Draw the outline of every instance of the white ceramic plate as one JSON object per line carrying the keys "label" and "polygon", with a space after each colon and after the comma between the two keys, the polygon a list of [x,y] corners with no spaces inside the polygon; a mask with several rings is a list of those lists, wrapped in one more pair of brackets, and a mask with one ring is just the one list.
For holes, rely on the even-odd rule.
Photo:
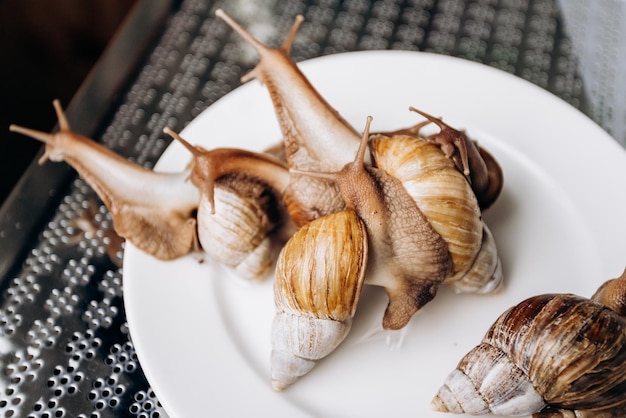
{"label": "white ceramic plate", "polygon": [[[271,415],[275,417],[442,417],[429,409],[430,400],[464,353],[477,344],[486,330],[501,312],[528,296],[549,292],[571,292],[589,297],[601,282],[619,275],[626,264],[626,152],[603,131],[580,112],[536,86],[493,68],[459,59],[425,53],[385,51],[342,54],[315,59],[300,66],[325,98],[361,131],[367,115],[374,116],[372,131],[410,126],[421,119],[407,108],[413,106],[443,118],[451,125],[464,129],[497,157],[505,172],[505,187],[499,200],[484,216],[497,240],[506,278],[506,288],[502,294],[486,296],[457,295],[445,289],[413,319],[401,335],[377,332],[387,298],[379,288],[366,288],[350,335],[337,351],[321,362],[311,373],[282,393],[273,392],[269,383],[270,326],[273,315],[272,279],[262,284],[246,284],[218,266],[188,257],[172,262],[160,262],[127,245],[124,264],[125,303],[131,334],[142,368],[166,411],[173,417]],[[251,82],[224,97],[195,119],[183,132],[184,138],[207,147],[232,146],[261,150],[281,137],[266,90],[257,82]],[[160,171],[178,171],[186,164],[190,156],[180,145],[172,144],[155,167]]]}

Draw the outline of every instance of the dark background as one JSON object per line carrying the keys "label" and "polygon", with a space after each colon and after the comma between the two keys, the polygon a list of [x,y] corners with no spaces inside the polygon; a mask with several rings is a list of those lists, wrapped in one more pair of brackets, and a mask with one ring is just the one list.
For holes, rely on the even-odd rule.
{"label": "dark background", "polygon": [[45,131],[51,131],[57,123],[51,100],[58,98],[66,106],[85,78],[136,1],[131,0],[0,0],[0,207],[39,150],[41,145],[35,141],[8,131],[8,126],[13,123]]}

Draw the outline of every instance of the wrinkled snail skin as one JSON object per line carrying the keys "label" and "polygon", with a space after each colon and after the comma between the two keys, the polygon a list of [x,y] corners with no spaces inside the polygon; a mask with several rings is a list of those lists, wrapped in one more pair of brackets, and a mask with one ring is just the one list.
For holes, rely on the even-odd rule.
{"label": "wrinkled snail skin", "polygon": [[[610,308],[594,300],[570,294],[547,294],[529,298],[503,313],[487,332],[481,343],[466,355],[446,380],[431,404],[436,411],[479,415],[491,413],[506,416],[532,415],[536,418],[561,417],[612,417],[623,416],[626,400],[626,319],[618,313],[623,307]],[[611,300],[623,300],[626,278],[626,272],[610,286],[617,294],[610,297]]]}
{"label": "wrinkled snail skin", "polygon": [[459,292],[488,293],[498,288],[502,280],[502,272],[495,242],[491,233],[481,218],[481,211],[475,194],[470,185],[451,159],[447,157],[438,145],[424,138],[396,134],[392,136],[376,135],[371,138],[370,145],[375,165],[393,177],[398,179],[437,233],[445,240],[453,262],[453,271],[445,281]]}
{"label": "wrinkled snail skin", "polygon": [[349,332],[363,285],[368,256],[368,241],[365,225],[354,211],[348,209],[316,219],[299,229],[287,242],[281,251],[277,262],[274,289],[276,312],[272,327],[271,378],[273,389],[281,391],[312,370],[317,362],[335,350]]}
{"label": "wrinkled snail skin", "polygon": [[116,233],[129,241],[143,251],[159,259],[168,260],[179,257],[197,249],[196,221],[193,214],[197,207],[199,196],[198,190],[186,180],[189,175],[187,171],[179,173],[158,173],[132,163],[92,140],[71,131],[69,124],[59,102],[55,100],[53,104],[59,121],[60,132],[52,134],[12,125],[9,130],[26,135],[45,143],[45,152],[39,163],[50,161],[64,161],[74,168],[90,185],[110,211]]}
{"label": "wrinkled snail skin", "polygon": [[207,150],[190,144],[178,134],[167,128],[166,132],[182,144],[193,156],[189,178],[191,182],[200,192],[197,216],[199,242],[202,248],[213,260],[234,270],[239,277],[257,280],[265,277],[273,266],[275,243],[281,243],[296,230],[291,222],[281,202],[282,193],[289,181],[289,173],[286,165],[272,156],[240,149],[222,148]]}
{"label": "wrinkled snail skin", "polygon": [[415,313],[435,296],[439,286],[452,271],[453,263],[446,242],[430,223],[398,179],[390,175],[384,170],[364,164],[363,157],[368,147],[370,116],[354,161],[338,172],[330,173],[321,173],[309,172],[310,176],[321,176],[335,181],[348,207],[354,210],[366,225],[371,248],[366,283],[384,287],[389,299],[389,304],[383,316],[383,329],[399,329],[404,327]]}
{"label": "wrinkled snail skin", "polygon": [[[360,136],[316,90],[289,56],[289,52],[303,17],[298,17],[289,35],[281,47],[271,50],[252,36],[236,22],[220,9],[215,14],[221,18],[255,48],[260,58],[259,62],[255,68],[243,78],[244,82],[255,77],[265,85],[270,95],[283,136],[286,158],[291,168],[313,171],[336,171],[345,165],[356,151]],[[334,184],[322,179],[315,179],[294,175],[285,197],[290,213],[299,226],[313,219],[346,208]]]}

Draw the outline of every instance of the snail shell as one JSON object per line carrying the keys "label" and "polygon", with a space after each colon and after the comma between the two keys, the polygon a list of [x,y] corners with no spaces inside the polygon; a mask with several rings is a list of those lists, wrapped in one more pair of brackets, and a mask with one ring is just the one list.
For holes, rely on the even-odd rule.
{"label": "snail shell", "polygon": [[621,418],[626,417],[626,402],[611,408],[599,410],[574,410],[576,411],[553,408],[547,408],[539,413],[533,414],[532,418]]}
{"label": "snail shell", "polygon": [[[581,411],[610,410],[624,404],[626,387],[626,319],[614,310],[596,301],[569,294],[547,294],[529,298],[502,314],[488,331],[481,343],[467,354],[449,376],[433,400],[434,409],[444,412],[467,413],[476,415],[492,413],[498,415],[527,415],[540,413],[547,407],[569,411]],[[619,280],[626,281],[626,271]],[[553,414],[555,409],[545,409]]]}
{"label": "snail shell", "polygon": [[350,329],[362,288],[368,256],[368,242],[365,226],[353,210],[345,210],[313,220],[297,231],[282,249],[277,262],[274,290],[276,313],[272,328],[271,378],[274,389],[282,390],[310,371],[318,361],[331,353],[346,337]]}
{"label": "snail shell", "polygon": [[483,222],[483,235],[480,249],[470,268],[466,273],[446,282],[456,291],[460,293],[470,293],[487,294],[499,292],[503,286],[504,279],[501,262],[499,256],[495,240],[489,228]]}
{"label": "snail shell", "polygon": [[493,237],[481,218],[481,210],[471,186],[452,160],[446,156],[439,146],[433,142],[422,138],[403,135],[386,136],[376,135],[370,139],[370,145],[375,165],[399,180],[433,227],[446,242],[454,266],[450,276],[446,278],[446,283],[451,284],[457,291],[472,292],[488,292],[498,288],[503,279],[499,259]]}
{"label": "snail shell", "polygon": [[202,248],[212,259],[234,270],[240,277],[248,279],[260,279],[267,275],[274,261],[274,243],[282,243],[284,238],[292,233],[294,228],[281,202],[281,194],[289,181],[289,174],[285,165],[280,161],[271,156],[238,149],[220,148],[208,150],[190,144],[178,134],[166,128],[166,132],[172,136],[190,151],[194,157],[191,164],[190,180],[198,189],[200,193],[197,216],[199,242]]}
{"label": "snail shell", "polygon": [[245,197],[233,189],[222,186],[215,187],[212,205],[206,197],[202,196],[198,209],[198,233],[199,241],[203,249],[213,260],[234,270],[240,278],[260,279],[267,275],[273,263],[273,248],[271,233],[280,220],[275,211],[268,205],[263,205],[261,199]]}

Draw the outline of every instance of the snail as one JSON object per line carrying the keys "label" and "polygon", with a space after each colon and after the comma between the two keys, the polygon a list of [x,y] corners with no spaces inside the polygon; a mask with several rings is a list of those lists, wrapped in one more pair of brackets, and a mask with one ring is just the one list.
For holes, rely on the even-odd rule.
{"label": "snail", "polygon": [[199,197],[198,189],[184,180],[190,175],[188,170],[177,173],[158,173],[130,162],[107,148],[86,137],[73,132],[59,101],[55,100],[53,104],[59,123],[59,130],[55,135],[15,125],[10,125],[10,130],[33,138],[45,143],[45,152],[38,162],[42,164],[49,159],[56,162],[64,161],[73,167],[92,187],[110,211],[116,233],[129,241],[145,252],[159,259],[168,260],[177,258],[198,249],[195,213]]}
{"label": "snail", "polygon": [[[480,256],[483,241],[493,244],[492,237],[482,222],[477,201],[468,183],[449,158],[445,157],[439,147],[428,141],[420,141],[413,137],[397,135],[392,137],[376,135],[370,140],[372,156],[375,166],[369,166],[364,163],[364,156],[368,148],[369,131],[372,118],[369,116],[355,159],[338,172],[319,172],[297,171],[301,174],[326,178],[336,183],[348,208],[353,209],[366,225],[370,246],[366,283],[384,287],[390,301],[383,317],[383,329],[399,329],[404,327],[418,310],[434,298],[440,285],[445,281],[459,281],[472,270],[471,279],[473,291],[490,291],[497,288],[502,279],[495,245],[488,245]],[[473,265],[478,260],[475,270]]]}
{"label": "snail", "polygon": [[321,217],[303,226],[289,239],[281,251],[277,262],[274,286],[276,313],[272,326],[271,379],[273,388],[280,391],[292,384],[312,369],[318,361],[330,354],[348,335],[363,285],[368,255],[368,241],[365,225],[353,210],[348,209]]}
{"label": "snail", "polygon": [[590,299],[571,294],[545,294],[529,298],[510,308],[499,317],[483,337],[482,342],[463,357],[454,371],[449,375],[432,402],[433,409],[443,412],[466,413],[475,415],[490,414],[513,416],[534,414],[534,418],[563,417],[623,417],[626,409],[626,319],[623,314],[626,295],[626,269],[621,276],[603,284]]}
{"label": "snail", "polygon": [[[287,38],[279,48],[271,49],[257,40],[222,10],[218,9],[215,13],[254,47],[260,57],[259,62],[255,68],[242,78],[243,83],[254,78],[261,81],[268,89],[282,133],[286,159],[290,167],[298,170],[321,171],[335,171],[341,169],[355,153],[359,143],[359,134],[315,89],[289,56],[291,47],[303,18],[298,16]],[[285,193],[285,202],[296,224],[301,225],[320,216],[342,210],[345,206],[334,184],[322,179],[313,179],[295,175]]]}
{"label": "snail", "polygon": [[51,134],[11,125],[10,130],[38,139],[46,144],[46,150],[41,160],[66,161],[90,184],[110,211],[116,233],[150,255],[163,260],[175,259],[194,251],[203,251],[219,262],[232,268],[243,277],[256,279],[265,276],[273,263],[273,240],[282,241],[293,231],[280,203],[282,190],[288,184],[289,174],[285,165],[273,157],[241,149],[219,148],[208,151],[191,145],[167,127],[165,131],[184,145],[193,155],[192,164],[180,173],[159,173],[132,163],[92,140],[72,132],[59,102],[55,100],[54,105],[59,120],[60,132]]}
{"label": "snail", "polygon": [[445,241],[453,263],[453,271],[444,281],[459,292],[490,293],[498,289],[502,282],[502,271],[494,238],[487,226],[482,220],[480,207],[474,192],[454,163],[438,145],[426,138],[398,134],[386,135],[376,134],[369,140],[375,166],[383,170],[401,182],[404,188],[436,231]]}

